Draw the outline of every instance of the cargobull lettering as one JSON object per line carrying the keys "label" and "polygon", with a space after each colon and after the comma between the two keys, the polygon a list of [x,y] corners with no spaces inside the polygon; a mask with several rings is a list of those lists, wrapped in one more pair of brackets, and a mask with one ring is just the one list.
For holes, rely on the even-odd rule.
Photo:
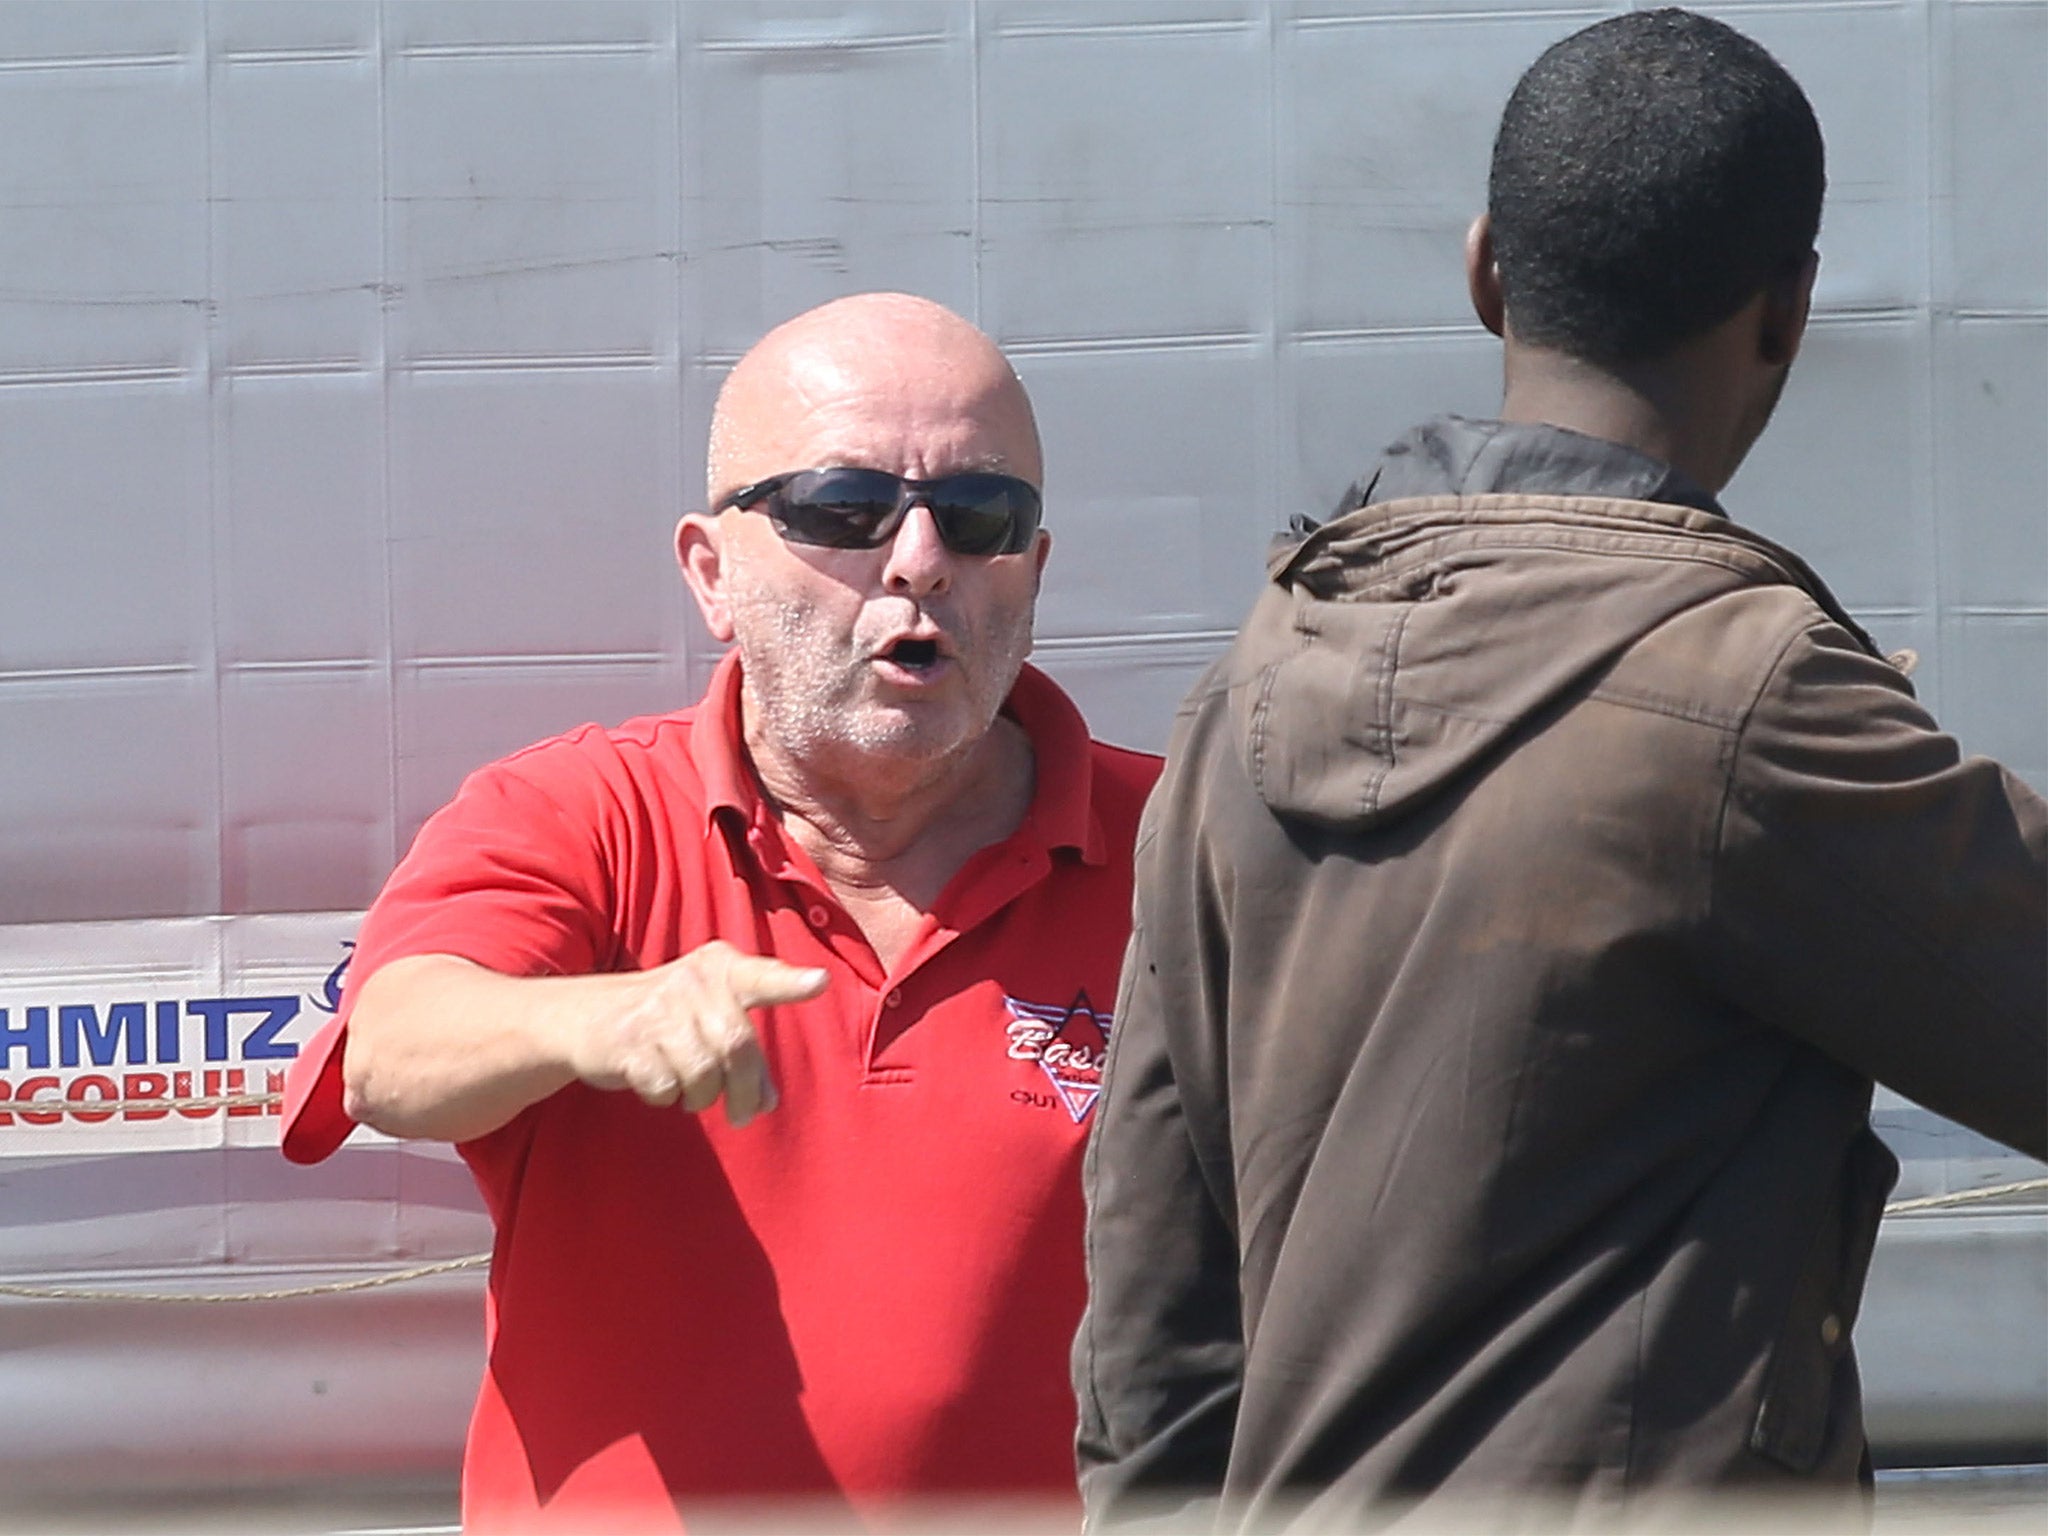
{"label": "cargobull lettering", "polygon": [[188,1120],[282,1114],[283,1070],[265,1070],[261,1088],[252,1085],[244,1068],[211,1069],[168,1073],[81,1074],[67,1081],[53,1074],[39,1074],[16,1080],[0,1077],[0,1128],[16,1125],[55,1125],[71,1120],[85,1123],[162,1121],[174,1113]]}

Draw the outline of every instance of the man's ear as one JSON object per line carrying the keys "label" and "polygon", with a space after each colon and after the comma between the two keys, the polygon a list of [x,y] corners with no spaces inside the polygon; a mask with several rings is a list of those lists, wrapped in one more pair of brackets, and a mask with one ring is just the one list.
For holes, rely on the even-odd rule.
{"label": "man's ear", "polygon": [[1476,316],[1489,332],[1499,337],[1504,335],[1505,315],[1498,268],[1495,260],[1489,213],[1482,213],[1472,222],[1466,238],[1464,255],[1469,296]]}
{"label": "man's ear", "polygon": [[1810,252],[1796,271],[1766,288],[1758,328],[1759,360],[1771,366],[1788,367],[1798,353],[1808,321],[1819,261],[1818,252]]}
{"label": "man's ear", "polygon": [[678,565],[711,635],[722,644],[732,643],[735,633],[730,606],[724,589],[723,530],[716,516],[693,512],[682,517],[675,528],[674,543]]}

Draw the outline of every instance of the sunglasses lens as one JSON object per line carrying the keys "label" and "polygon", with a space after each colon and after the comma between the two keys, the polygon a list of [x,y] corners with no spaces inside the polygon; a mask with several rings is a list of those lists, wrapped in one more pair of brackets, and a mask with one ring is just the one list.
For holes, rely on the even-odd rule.
{"label": "sunglasses lens", "polygon": [[996,474],[960,474],[936,482],[928,499],[945,544],[957,553],[977,555],[1020,552],[1028,546],[1039,517],[1039,495],[1027,482]]}
{"label": "sunglasses lens", "polygon": [[828,469],[795,475],[771,501],[772,514],[782,535],[793,542],[836,548],[874,548],[894,530],[901,486],[896,477],[876,471],[856,469]]}
{"label": "sunglasses lens", "polygon": [[[910,502],[904,481],[886,472],[854,468],[833,468],[796,473],[769,498],[766,509],[783,537],[791,542],[840,549],[874,549],[893,536]],[[1040,498],[1035,488],[1020,479],[991,473],[964,473],[921,485],[916,500],[930,506],[943,543],[957,554],[982,555],[1019,552],[1028,547],[1040,519]]]}

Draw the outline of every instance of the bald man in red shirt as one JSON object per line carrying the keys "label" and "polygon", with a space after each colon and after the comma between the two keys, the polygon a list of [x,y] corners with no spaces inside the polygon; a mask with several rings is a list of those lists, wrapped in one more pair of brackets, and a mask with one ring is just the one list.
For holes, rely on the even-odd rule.
{"label": "bald man in red shirt", "polygon": [[1040,526],[1040,446],[1027,394],[992,342],[943,307],[903,295],[859,295],[802,315],[767,336],[728,376],[711,430],[709,511],[683,517],[674,540],[683,577],[727,656],[695,708],[548,740],[479,770],[423,831],[365,921],[340,1014],[293,1068],[284,1149],[299,1162],[326,1157],[355,1125],[456,1143],[495,1217],[487,1367],[464,1457],[466,1526],[676,1529],[690,1508],[764,1497],[887,1517],[919,1496],[1037,1496],[1074,1506],[1066,1351],[1083,1300],[1078,1169],[1128,925],[1132,837],[1157,760],[1093,742],[1069,699],[1024,661],[1049,537]]}

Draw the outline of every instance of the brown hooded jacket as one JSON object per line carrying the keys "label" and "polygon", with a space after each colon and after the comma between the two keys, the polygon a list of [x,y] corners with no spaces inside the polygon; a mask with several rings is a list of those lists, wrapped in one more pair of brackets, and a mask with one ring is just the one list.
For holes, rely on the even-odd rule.
{"label": "brown hooded jacket", "polygon": [[1090,1307],[1074,1349],[1084,1496],[1097,1527],[1190,1495],[1221,1496],[1227,1523],[1354,1527],[1389,1501],[1536,1491],[1601,1508],[1670,1489],[1832,1487],[1854,1503],[1867,1465],[1850,1331],[1894,1160],[1867,1126],[1872,1079],[2038,1157],[2048,1142],[2048,806],[1996,763],[1963,757],[1801,560],[1719,516],[1710,497],[1642,455],[1558,430],[1446,420],[1423,429],[1390,459],[1364,504],[1281,551],[1241,637],[1187,700],[1139,840],[1137,913],[1088,1160]]}

